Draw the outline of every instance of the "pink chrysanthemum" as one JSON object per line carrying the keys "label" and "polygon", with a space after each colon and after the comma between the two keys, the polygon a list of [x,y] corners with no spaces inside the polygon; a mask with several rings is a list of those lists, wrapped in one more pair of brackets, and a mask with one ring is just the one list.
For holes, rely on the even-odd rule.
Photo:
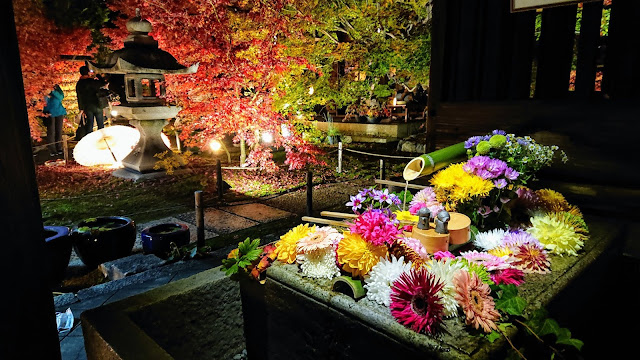
{"label": "pink chrysanthemum", "polygon": [[406,237],[402,237],[396,240],[406,245],[417,253],[422,259],[426,259],[428,258],[428,254],[423,244],[418,240],[414,238]]}
{"label": "pink chrysanthemum", "polygon": [[342,234],[335,229],[329,226],[326,226],[315,229],[317,230],[307,236],[302,238],[298,241],[297,248],[298,253],[308,253],[313,251],[327,248],[334,245],[336,243],[342,238]]}
{"label": "pink chrysanthemum", "polygon": [[493,299],[490,295],[490,289],[488,285],[482,282],[476,274],[470,275],[467,271],[459,270],[454,277],[454,283],[456,287],[456,292],[455,299],[464,311],[467,325],[473,325],[477,330],[480,326],[487,333],[497,329],[495,322],[500,318],[500,314],[495,308],[495,304]]}
{"label": "pink chrysanthemum", "polygon": [[506,259],[484,252],[479,252],[474,250],[474,251],[461,252],[460,255],[464,258],[470,262],[485,266],[488,271],[500,270],[505,269],[511,267],[506,261]]}
{"label": "pink chrysanthemum", "polygon": [[433,256],[435,260],[439,261],[442,260],[451,259],[455,259],[455,255],[448,251],[436,251]]}
{"label": "pink chrysanthemum", "polygon": [[532,273],[545,274],[550,272],[551,265],[549,259],[548,259],[546,250],[539,244],[530,243],[519,246],[509,260],[510,265],[515,268],[521,270],[526,273]]}
{"label": "pink chrysanthemum", "polygon": [[512,231],[505,234],[502,240],[501,245],[512,249],[515,249],[525,244],[533,244],[537,246],[541,246],[540,242],[534,237],[526,231],[518,229],[519,230]]}
{"label": "pink chrysanthemum", "polygon": [[428,207],[432,215],[434,215],[443,210],[444,210],[444,206],[437,201],[436,195],[432,187],[427,187],[415,194],[410,203],[409,211],[412,215],[416,215],[419,210],[424,207]]}
{"label": "pink chrysanthemum", "polygon": [[350,232],[354,234],[359,234],[368,242],[374,245],[379,246],[384,244],[391,245],[402,233],[395,224],[393,219],[388,216],[381,210],[370,210],[360,215],[350,227]]}
{"label": "pink chrysanthemum", "polygon": [[437,333],[441,330],[444,308],[441,302],[441,298],[437,293],[442,289],[444,284],[436,279],[434,275],[430,273],[423,267],[417,270],[413,269],[408,272],[403,273],[392,285],[391,302],[390,308],[392,316],[400,323],[408,327],[417,332]]}
{"label": "pink chrysanthemum", "polygon": [[524,281],[524,274],[521,270],[513,268],[507,268],[509,269],[499,270],[491,274],[491,280],[498,285],[501,284],[513,284],[517,286],[521,285]]}

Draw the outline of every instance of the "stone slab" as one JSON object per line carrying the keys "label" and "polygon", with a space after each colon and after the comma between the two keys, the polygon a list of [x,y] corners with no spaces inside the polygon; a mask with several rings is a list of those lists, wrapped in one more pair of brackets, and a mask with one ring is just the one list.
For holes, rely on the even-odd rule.
{"label": "stone slab", "polygon": [[260,203],[254,203],[250,204],[246,204],[230,206],[222,208],[220,209],[261,223],[264,223],[289,217],[295,216],[295,214]]}
{"label": "stone slab", "polygon": [[220,234],[227,234],[254,226],[259,224],[259,222],[224,211],[216,209],[206,209],[204,215],[205,228]]}
{"label": "stone slab", "polygon": [[152,254],[146,255],[139,253],[121,258],[101,264],[99,268],[102,273],[111,280],[118,280],[127,276],[143,272],[164,265],[165,261],[162,259]]}

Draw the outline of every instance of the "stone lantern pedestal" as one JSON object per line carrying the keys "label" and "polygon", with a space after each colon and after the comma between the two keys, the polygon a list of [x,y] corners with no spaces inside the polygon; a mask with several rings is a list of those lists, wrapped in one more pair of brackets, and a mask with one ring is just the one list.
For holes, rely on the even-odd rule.
{"label": "stone lantern pedestal", "polygon": [[115,106],[114,109],[125,118],[130,119],[129,123],[138,129],[140,133],[140,140],[136,146],[129,155],[122,160],[122,163],[125,168],[141,173],[146,173],[155,171],[154,166],[159,159],[155,155],[166,151],[172,152],[165,144],[161,137],[163,127],[168,123],[168,119],[175,117],[181,108],[173,106],[133,107]]}

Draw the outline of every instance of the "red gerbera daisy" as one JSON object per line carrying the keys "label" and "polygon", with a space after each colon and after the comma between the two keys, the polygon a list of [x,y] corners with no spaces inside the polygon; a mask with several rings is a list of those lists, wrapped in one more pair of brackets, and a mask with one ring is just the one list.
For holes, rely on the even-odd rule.
{"label": "red gerbera daisy", "polygon": [[400,323],[408,327],[417,332],[425,331],[432,334],[441,331],[444,308],[441,302],[441,297],[436,294],[443,288],[444,283],[437,280],[435,276],[423,268],[415,269],[401,275],[392,285],[390,312],[396,319]]}

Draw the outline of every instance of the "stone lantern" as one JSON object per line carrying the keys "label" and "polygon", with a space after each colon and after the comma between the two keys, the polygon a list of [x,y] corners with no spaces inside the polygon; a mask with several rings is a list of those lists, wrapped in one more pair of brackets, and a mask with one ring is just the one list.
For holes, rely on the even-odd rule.
{"label": "stone lantern", "polygon": [[109,74],[109,89],[119,94],[121,105],[111,107],[118,115],[128,119],[130,124],[136,127],[140,133],[140,140],[130,154],[121,161],[125,169],[138,174],[151,172],[158,159],[153,155],[167,151],[171,152],[163,142],[161,136],[162,129],[168,123],[168,119],[174,118],[182,108],[168,105],[163,98],[165,94],[165,74],[188,74],[197,72],[198,64],[186,67],[178,63],[176,59],[169,53],[158,48],[158,42],[149,35],[152,29],[151,22],[141,18],[139,9],[136,9],[136,16],[125,24],[130,35],[125,39],[123,48],[112,53],[105,64],[89,63],[89,67],[96,73]]}

